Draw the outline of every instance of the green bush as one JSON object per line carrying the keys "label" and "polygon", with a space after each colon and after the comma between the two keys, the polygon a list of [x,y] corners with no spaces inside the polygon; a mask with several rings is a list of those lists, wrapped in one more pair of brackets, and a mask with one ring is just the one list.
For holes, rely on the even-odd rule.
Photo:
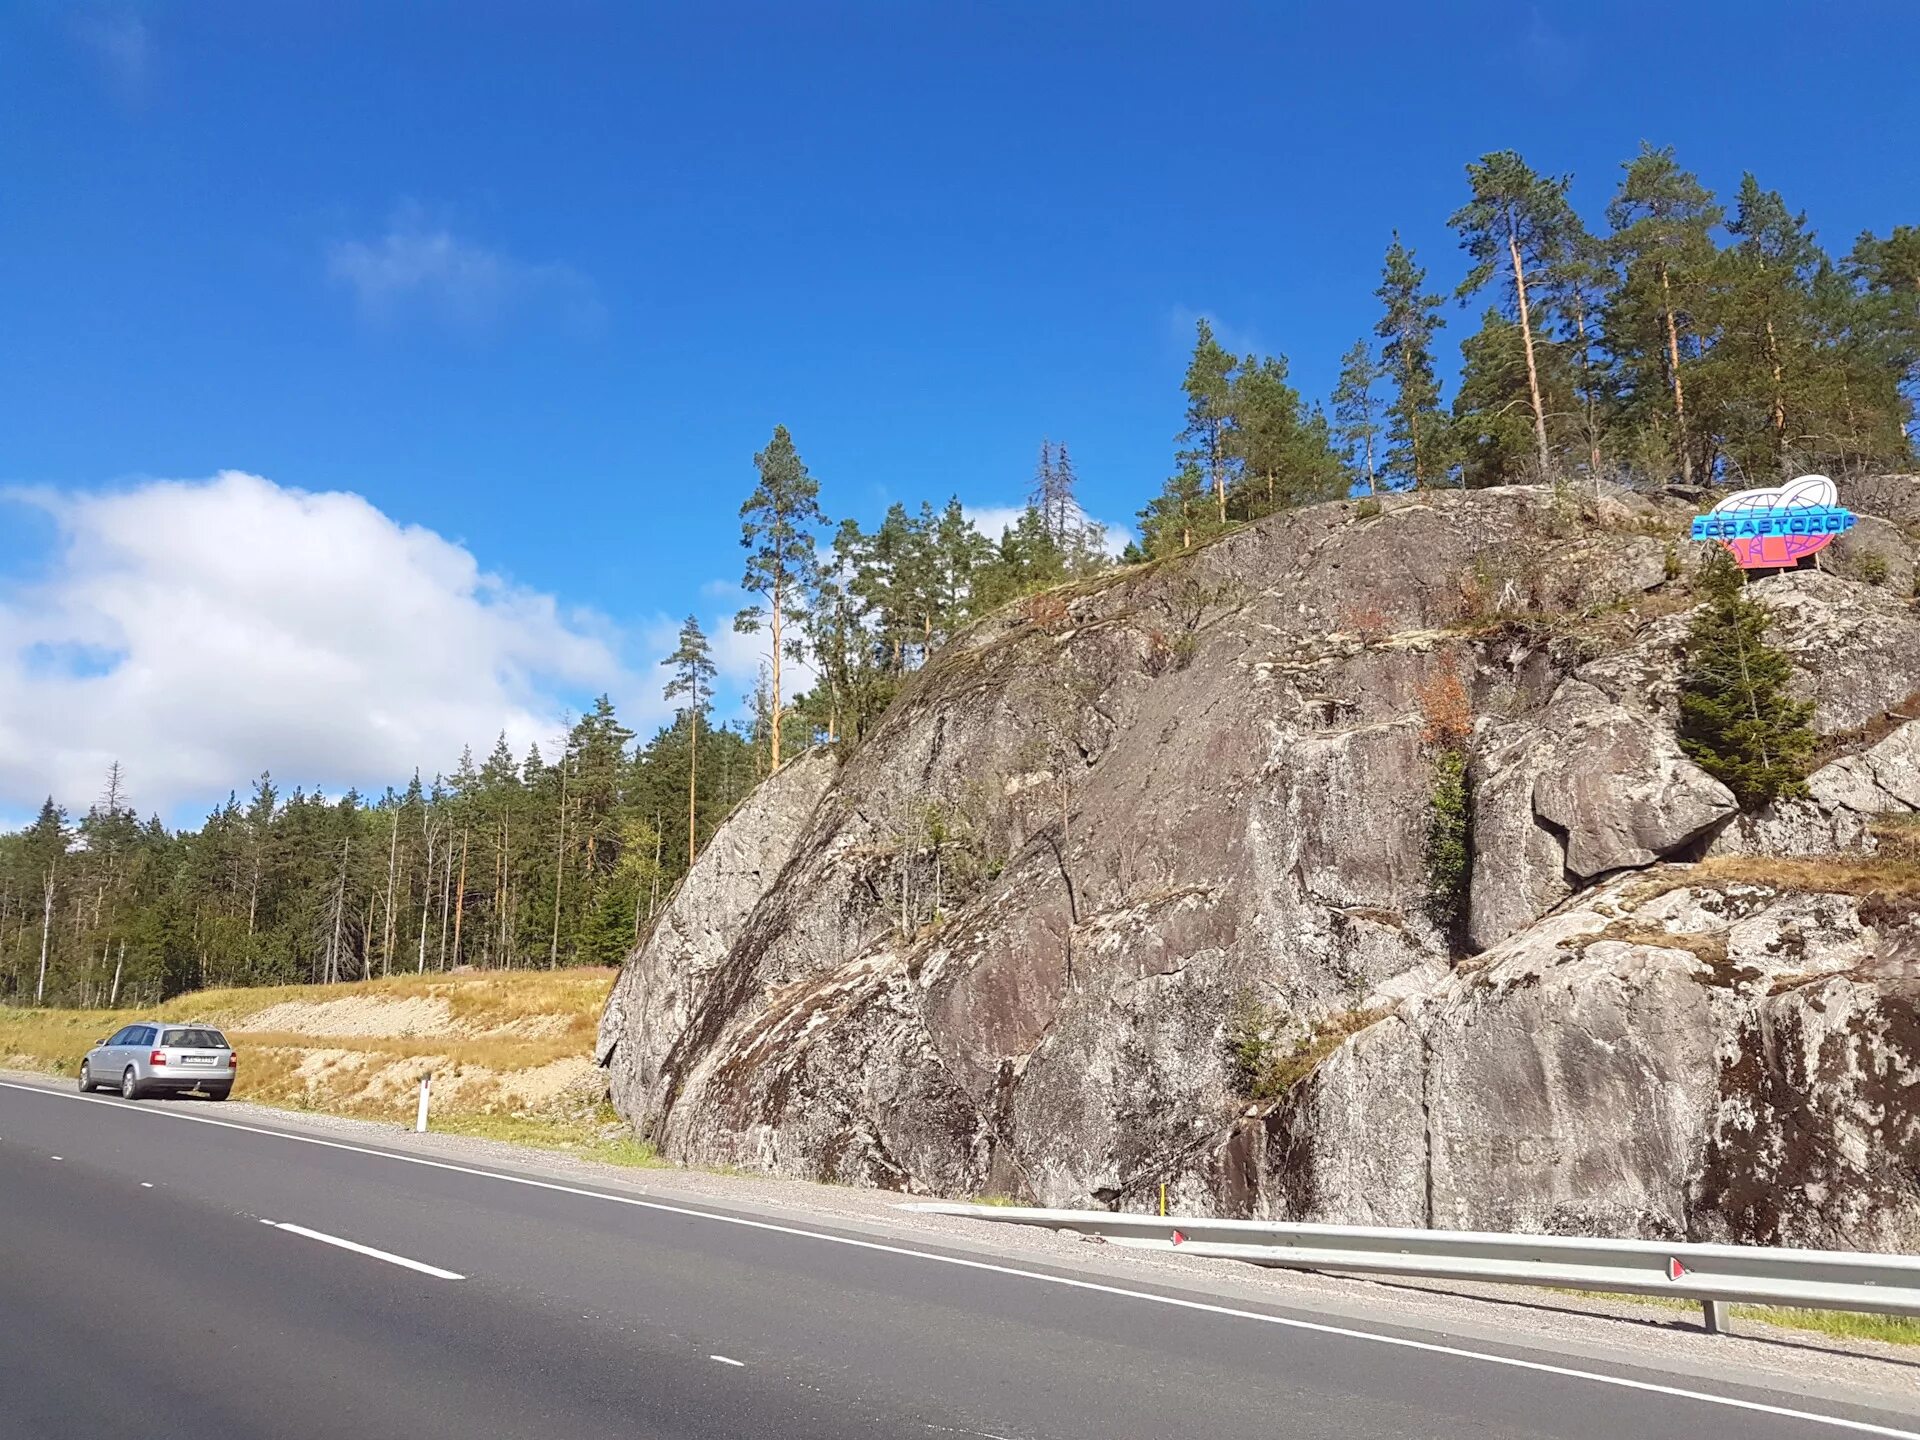
{"label": "green bush", "polygon": [[1859,562],[1859,574],[1861,579],[1870,585],[1879,586],[1884,584],[1888,578],[1889,572],[1888,563],[1884,556],[1876,553],[1867,553]]}

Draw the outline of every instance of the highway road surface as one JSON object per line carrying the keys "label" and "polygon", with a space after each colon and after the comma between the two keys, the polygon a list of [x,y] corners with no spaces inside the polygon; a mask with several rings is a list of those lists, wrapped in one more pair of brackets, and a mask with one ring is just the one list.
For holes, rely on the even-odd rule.
{"label": "highway road surface", "polygon": [[1342,1322],[1185,1291],[824,1227],[412,1156],[260,1122],[200,1101],[140,1102],[0,1081],[0,1436],[11,1437],[489,1437],[719,1437],[752,1440],[983,1436],[1022,1440],[1252,1440],[1256,1437],[1593,1440],[1920,1436],[1920,1394],[1912,1414],[1843,1406],[1422,1333]]}

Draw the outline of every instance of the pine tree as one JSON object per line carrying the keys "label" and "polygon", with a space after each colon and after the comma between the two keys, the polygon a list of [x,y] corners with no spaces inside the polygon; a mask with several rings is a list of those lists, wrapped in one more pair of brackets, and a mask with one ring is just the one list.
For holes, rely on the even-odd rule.
{"label": "pine tree", "polygon": [[1623,273],[1605,328],[1610,344],[1631,375],[1631,393],[1644,414],[1650,407],[1651,391],[1662,386],[1670,397],[1673,453],[1685,482],[1693,482],[1697,450],[1690,430],[1684,374],[1688,359],[1702,348],[1693,323],[1704,299],[1715,252],[1711,234],[1723,212],[1696,177],[1680,169],[1671,150],[1643,145],[1640,155],[1626,165],[1620,188],[1608,207],[1613,258]]}
{"label": "pine tree", "polygon": [[1804,777],[1816,742],[1810,723],[1815,704],[1794,699],[1788,690],[1793,670],[1787,655],[1765,642],[1770,616],[1745,593],[1745,574],[1717,546],[1701,578],[1707,602],[1696,612],[1689,633],[1679,695],[1679,738],[1685,754],[1732,791],[1743,809],[1752,811],[1778,799],[1805,795]]}
{"label": "pine tree", "polygon": [[1385,367],[1374,358],[1367,340],[1361,339],[1343,356],[1336,386],[1331,396],[1334,414],[1333,432],[1346,454],[1351,474],[1365,484],[1368,495],[1376,494],[1376,445],[1381,434],[1384,399],[1377,391],[1386,374]]}
{"label": "pine tree", "polygon": [[711,708],[711,692],[717,673],[708,642],[695,616],[690,614],[680,628],[676,650],[661,663],[674,672],[662,693],[668,702],[685,697],[681,712],[687,723],[688,740],[687,839],[689,868],[694,861],[697,841],[697,756],[700,725]]}
{"label": "pine tree", "polygon": [[771,633],[768,697],[771,772],[781,767],[782,662],[789,652],[790,628],[805,622],[806,600],[816,562],[814,530],[826,523],[818,503],[818,486],[800,458],[784,425],[777,425],[767,448],[753,457],[760,481],[741,509],[743,546],[749,552],[741,586],[757,600],[739,612],[734,623],[737,631],[756,634],[765,626]]}
{"label": "pine tree", "polygon": [[1511,283],[1517,331],[1523,346],[1537,456],[1542,475],[1551,471],[1546,408],[1539,377],[1534,314],[1529,295],[1529,272],[1536,284],[1561,255],[1566,243],[1571,212],[1566,197],[1569,179],[1542,176],[1533,171],[1516,151],[1491,152],[1466,167],[1473,198],[1448,220],[1476,264],[1455,292],[1462,301],[1484,288],[1502,266]]}
{"label": "pine tree", "polygon": [[1240,482],[1230,498],[1238,518],[1253,519],[1281,509],[1339,496],[1343,490],[1340,462],[1332,450],[1323,417],[1317,426],[1303,410],[1300,394],[1290,383],[1287,358],[1248,356],[1241,362],[1231,391],[1235,424],[1229,438]]}
{"label": "pine tree", "polygon": [[1441,472],[1439,451],[1443,422],[1439,409],[1440,392],[1432,352],[1433,338],[1441,324],[1438,314],[1442,298],[1425,292],[1426,273],[1395,232],[1385,258],[1381,284],[1376,291],[1384,312],[1375,329],[1382,343],[1381,360],[1394,386],[1394,397],[1387,408],[1390,468],[1411,488],[1423,488],[1435,481]]}
{"label": "pine tree", "polygon": [[1177,438],[1188,445],[1176,457],[1183,462],[1191,461],[1201,467],[1214,494],[1217,523],[1224,525],[1227,519],[1227,500],[1233,454],[1233,374],[1236,360],[1216,341],[1210,323],[1202,317],[1196,324],[1196,346],[1182,386],[1187,398],[1186,425]]}
{"label": "pine tree", "polygon": [[1138,514],[1142,523],[1142,548],[1149,557],[1159,558],[1187,551],[1196,541],[1215,531],[1214,512],[1206,503],[1208,492],[1207,480],[1197,461],[1189,458],[1167,482],[1161,494]]}
{"label": "pine tree", "polygon": [[951,497],[940,515],[932,533],[937,623],[942,639],[951,637],[970,615],[976,573],[990,562],[993,548],[968,519],[957,497]]}
{"label": "pine tree", "polygon": [[1520,325],[1492,307],[1483,314],[1481,328],[1461,341],[1462,369],[1448,434],[1467,487],[1522,483],[1538,477],[1538,453],[1532,399],[1539,395],[1556,421],[1575,407],[1562,354],[1537,332],[1532,352],[1525,346]]}
{"label": "pine tree", "polygon": [[1752,173],[1744,174],[1728,230],[1736,243],[1720,254],[1711,281],[1711,323],[1718,340],[1706,366],[1710,398],[1724,446],[1746,476],[1773,473],[1785,476],[1792,466],[1788,452],[1823,426],[1814,389],[1817,337],[1814,286],[1828,263],[1807,226],[1805,215],[1791,212],[1777,192],[1763,191]]}
{"label": "pine tree", "polygon": [[1558,253],[1539,283],[1546,306],[1563,327],[1564,347],[1571,357],[1569,368],[1579,421],[1579,431],[1589,474],[1597,478],[1602,468],[1603,402],[1610,389],[1610,371],[1595,359],[1598,319],[1619,277],[1607,257],[1606,243],[1591,233],[1570,207],[1564,217]]}

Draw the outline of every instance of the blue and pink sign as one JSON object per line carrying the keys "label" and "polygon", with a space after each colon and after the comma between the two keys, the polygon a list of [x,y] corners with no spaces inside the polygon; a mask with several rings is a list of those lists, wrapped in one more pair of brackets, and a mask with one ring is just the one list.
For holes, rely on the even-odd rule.
{"label": "blue and pink sign", "polygon": [[1719,541],[1743,568],[1791,567],[1804,557],[1825,547],[1855,524],[1855,514],[1839,506],[1836,487],[1826,475],[1808,475],[1776,488],[1745,490],[1720,500],[1709,512],[1692,520],[1692,539]]}

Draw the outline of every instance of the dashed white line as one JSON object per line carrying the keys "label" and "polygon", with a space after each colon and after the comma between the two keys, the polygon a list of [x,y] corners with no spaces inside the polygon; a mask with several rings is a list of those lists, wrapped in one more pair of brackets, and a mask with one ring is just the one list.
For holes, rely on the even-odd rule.
{"label": "dashed white line", "polygon": [[63,1160],[62,1155],[50,1155],[50,1159],[54,1161],[59,1161]]}
{"label": "dashed white line", "polygon": [[263,1219],[262,1223],[282,1231],[311,1239],[352,1252],[445,1280],[460,1281],[466,1277],[458,1273],[339,1237],[288,1222],[279,1222]]}
{"label": "dashed white line", "polygon": [[[125,1113],[197,1123],[453,1173],[734,1226],[1021,1279],[1186,1311],[1212,1314],[1398,1349],[1576,1380],[1612,1388],[1804,1422],[1833,1429],[1900,1440],[1920,1440],[1920,1431],[1558,1364],[1203,1301],[887,1243],[588,1188],[179,1111],[121,1107]],[[116,1100],[2,1080],[0,1088],[83,1103],[117,1105]]]}
{"label": "dashed white line", "polygon": [[154,1188],[153,1182],[140,1182],[140,1188]]}
{"label": "dashed white line", "polygon": [[727,1365],[745,1368],[745,1362],[718,1354],[710,1354],[708,1358],[713,1361]]}

